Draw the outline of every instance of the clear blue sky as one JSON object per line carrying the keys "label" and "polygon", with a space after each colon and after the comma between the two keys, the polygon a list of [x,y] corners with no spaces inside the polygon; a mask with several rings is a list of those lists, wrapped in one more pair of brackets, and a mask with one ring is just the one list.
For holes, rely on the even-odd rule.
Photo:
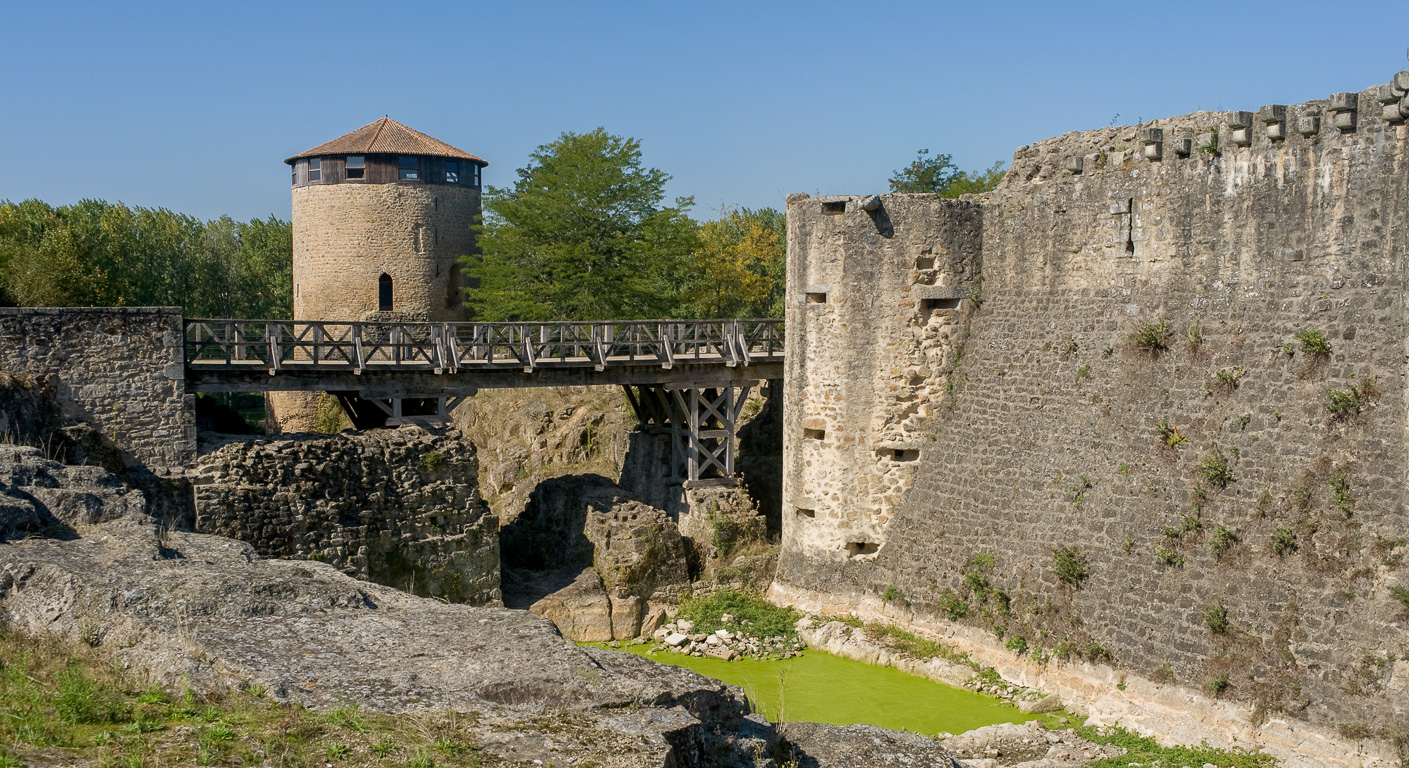
{"label": "clear blue sky", "polygon": [[0,199],[40,198],[59,205],[90,196],[209,217],[289,217],[287,157],[385,115],[488,159],[487,184],[507,185],[532,149],[566,131],[607,130],[641,139],[647,163],[672,174],[671,195],[694,195],[696,217],[707,218],[721,205],[780,206],[789,192],[834,194],[884,191],[889,172],[908,163],[919,147],[952,154],[964,169],[1010,160],[1016,146],[1065,132],[1207,109],[1255,109],[1265,103],[1293,103],[1386,81],[1406,63],[1406,4],[1399,2],[1033,3],[975,2],[647,2],[261,3],[74,3],[9,1],[0,10]]}

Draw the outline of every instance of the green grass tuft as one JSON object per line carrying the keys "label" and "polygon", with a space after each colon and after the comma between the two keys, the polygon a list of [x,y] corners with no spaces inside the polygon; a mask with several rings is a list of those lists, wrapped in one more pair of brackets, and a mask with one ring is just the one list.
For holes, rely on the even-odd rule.
{"label": "green grass tuft", "polygon": [[1086,557],[1078,548],[1071,546],[1063,546],[1052,550],[1054,575],[1061,581],[1077,587],[1089,574],[1089,565]]}
{"label": "green grass tuft", "polygon": [[1166,350],[1173,331],[1165,320],[1162,319],[1155,323],[1142,323],[1129,335],[1130,342],[1139,349],[1151,353],[1157,353]]}
{"label": "green grass tuft", "polygon": [[1098,744],[1108,744],[1124,748],[1127,753],[1119,757],[1106,758],[1087,764],[1086,768],[1122,768],[1139,765],[1148,766],[1199,766],[1210,764],[1224,768],[1273,768],[1277,763],[1270,755],[1248,752],[1240,748],[1225,750],[1212,748],[1205,743],[1197,747],[1161,747],[1156,741],[1121,728],[1103,729],[1088,726],[1077,729],[1081,737]]}
{"label": "green grass tuft", "polygon": [[[748,633],[760,637],[777,637],[792,638],[796,636],[795,622],[800,618],[797,612],[789,608],[780,607],[752,594],[740,590],[722,589],[702,598],[689,597],[681,601],[678,617],[694,622],[695,632],[710,633],[720,629],[728,629],[733,633],[741,630],[740,622],[744,620],[751,622],[750,626],[741,628]],[[733,615],[734,623],[726,624],[721,617],[726,613]]]}

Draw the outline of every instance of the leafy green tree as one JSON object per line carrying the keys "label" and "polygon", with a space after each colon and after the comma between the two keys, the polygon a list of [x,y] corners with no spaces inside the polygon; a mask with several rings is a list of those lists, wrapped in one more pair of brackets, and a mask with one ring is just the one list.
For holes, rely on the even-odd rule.
{"label": "leafy green tree", "polygon": [[25,306],[108,306],[179,305],[191,316],[286,318],[291,315],[291,225],[274,218],[241,223],[225,217],[208,223],[163,209],[132,208],[97,200],[84,200],[71,206],[52,207],[36,199],[15,203],[0,201],[0,302]]}
{"label": "leafy green tree", "polygon": [[786,237],[785,214],[773,208],[753,209],[743,208],[723,211],[719,220],[705,222],[700,225],[700,244],[695,255],[695,268],[688,285],[687,293],[692,315],[705,318],[730,317],[781,317],[785,277]]}
{"label": "leafy green tree", "polygon": [[948,198],[956,198],[963,194],[989,191],[995,188],[1004,175],[1004,164],[999,161],[985,171],[965,172],[956,167],[950,154],[930,154],[928,149],[921,149],[914,161],[904,168],[894,172],[889,181],[891,191],[901,193],[932,193]]}
{"label": "leafy green tree", "polygon": [[666,205],[664,187],[671,176],[642,164],[639,141],[597,130],[585,134],[564,132],[556,141],[536,148],[511,189],[489,188],[486,192],[484,221],[477,226],[479,254],[465,258],[468,273],[480,281],[467,302],[479,320],[622,319],[678,315],[682,280],[697,242],[696,225],[685,212],[693,203],[693,198],[676,198],[673,205]]}

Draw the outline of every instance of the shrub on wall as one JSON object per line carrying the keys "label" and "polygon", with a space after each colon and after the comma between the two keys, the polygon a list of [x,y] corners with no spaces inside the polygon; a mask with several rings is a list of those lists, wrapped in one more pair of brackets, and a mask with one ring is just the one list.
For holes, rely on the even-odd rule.
{"label": "shrub on wall", "polygon": [[1330,341],[1317,329],[1304,329],[1297,332],[1294,336],[1300,345],[1303,352],[1315,358],[1323,358],[1329,356],[1331,350]]}
{"label": "shrub on wall", "polygon": [[1077,587],[1089,574],[1089,566],[1085,555],[1077,548],[1070,546],[1063,546],[1052,550],[1054,575],[1063,582]]}
{"label": "shrub on wall", "polygon": [[1140,350],[1154,354],[1166,350],[1173,331],[1165,320],[1162,319],[1155,323],[1141,323],[1130,335],[1130,342]]}

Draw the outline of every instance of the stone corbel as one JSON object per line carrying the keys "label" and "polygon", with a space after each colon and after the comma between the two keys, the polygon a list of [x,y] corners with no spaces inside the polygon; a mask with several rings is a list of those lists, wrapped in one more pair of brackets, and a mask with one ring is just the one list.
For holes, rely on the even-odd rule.
{"label": "stone corbel", "polygon": [[1264,124],[1266,137],[1277,142],[1286,138],[1285,122],[1286,118],[1286,105],[1271,104],[1261,107],[1258,113],[1258,120]]}
{"label": "stone corbel", "polygon": [[1229,113],[1230,142],[1234,145],[1240,147],[1250,146],[1251,142],[1250,128],[1253,124],[1253,113],[1244,111],[1237,111]]}
{"label": "stone corbel", "polygon": [[1143,147],[1143,156],[1152,161],[1162,161],[1164,137],[1162,128],[1150,127],[1140,129],[1138,135],[1139,140]]}
{"label": "stone corbel", "polygon": [[1329,102],[1328,109],[1332,114],[1332,122],[1337,129],[1344,133],[1354,131],[1357,123],[1358,93],[1342,92],[1331,95]]}

